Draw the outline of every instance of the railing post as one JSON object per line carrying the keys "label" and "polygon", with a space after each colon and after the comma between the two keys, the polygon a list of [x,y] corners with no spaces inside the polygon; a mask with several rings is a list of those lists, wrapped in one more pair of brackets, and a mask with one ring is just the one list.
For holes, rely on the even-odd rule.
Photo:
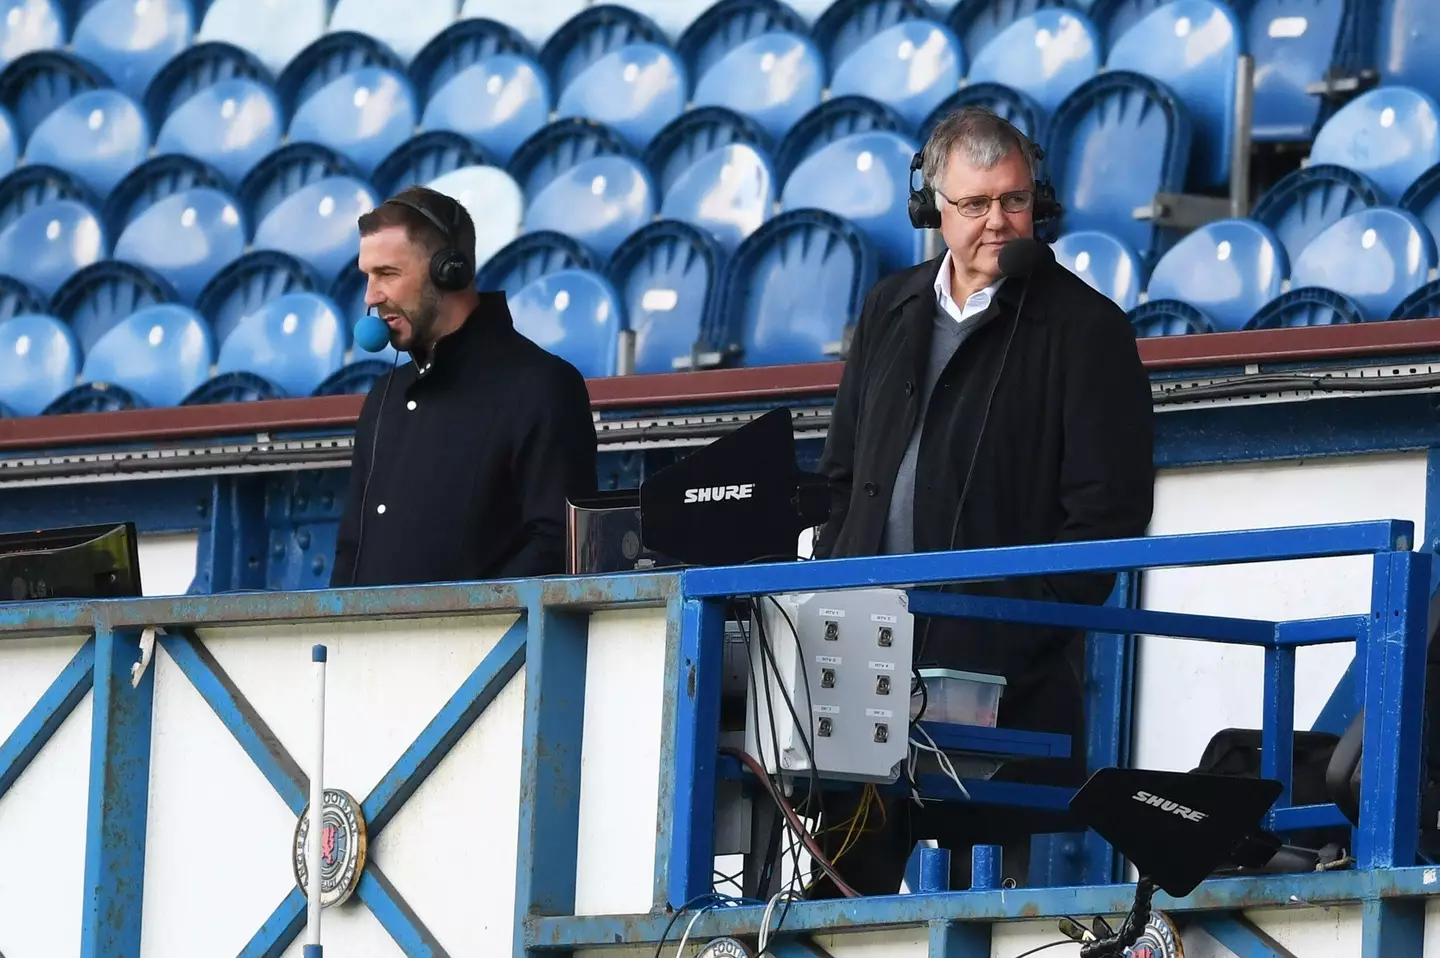
{"label": "railing post", "polygon": [[1374,556],[1370,630],[1361,641],[1357,660],[1364,661],[1363,688],[1364,724],[1359,827],[1356,831],[1355,866],[1363,870],[1414,865],[1417,846],[1421,745],[1428,595],[1432,556],[1425,552],[1390,552]]}

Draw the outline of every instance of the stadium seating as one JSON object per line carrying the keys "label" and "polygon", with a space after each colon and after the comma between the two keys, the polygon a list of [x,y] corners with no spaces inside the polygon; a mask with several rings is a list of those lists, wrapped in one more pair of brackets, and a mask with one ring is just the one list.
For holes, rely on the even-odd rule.
{"label": "stadium seating", "polygon": [[87,352],[80,376],[80,383],[56,399],[46,410],[49,414],[106,411],[118,409],[177,406],[188,392],[206,379],[214,355],[212,335],[202,317],[189,308],[173,304],[159,304],[134,312],[99,338]]}
{"label": "stadium seating", "polygon": [[341,369],[349,342],[350,324],[343,321],[338,307],[327,297],[311,292],[293,292],[271,300],[255,312],[242,318],[221,344],[215,367],[217,380],[236,375],[256,377],[270,386],[270,398],[307,397],[328,378]]}
{"label": "stadium seating", "polygon": [[501,290],[512,296],[529,283],[551,273],[566,269],[598,271],[603,264],[595,254],[566,234],[552,231],[533,231],[522,235],[483,262],[478,272],[476,284],[480,290]]}
{"label": "stadium seating", "polygon": [[455,20],[457,0],[335,0],[328,26],[330,31],[354,31],[379,39],[404,60],[408,62],[432,39]]}
{"label": "stadium seating", "polygon": [[1267,329],[1321,326],[1364,322],[1366,317],[1363,308],[1348,296],[1329,289],[1317,287],[1298,287],[1284,294],[1265,306],[1249,323],[1249,329]]}
{"label": "stadium seating", "polygon": [[513,0],[464,0],[459,13],[460,19],[477,18],[486,18],[507,23],[518,31],[534,46],[539,47],[565,23],[588,6],[588,0],[546,0],[540,3],[517,3]]}
{"label": "stadium seating", "polygon": [[322,144],[347,157],[363,172],[371,172],[388,155],[409,138],[419,118],[409,82],[403,75],[384,67],[363,67],[341,75],[307,97],[299,106],[289,126],[290,139]]}
{"label": "stadium seating", "polygon": [[285,130],[279,101],[268,86],[249,78],[234,78],[220,81],[204,87],[177,105],[166,119],[157,136],[155,146],[157,153],[189,156],[209,164],[233,183],[239,183],[258,162],[280,145]]}
{"label": "stadium seating", "polygon": [[1057,261],[1127,311],[1135,307],[1139,299],[1143,276],[1143,270],[1139,255],[1123,241],[1110,234],[1097,231],[1075,231],[1062,236],[1052,245]]}
{"label": "stadium seating", "polygon": [[1320,287],[1348,296],[1360,309],[1364,320],[1386,320],[1405,297],[1425,284],[1436,263],[1436,244],[1422,223],[1411,214],[1394,208],[1376,207],[1351,214],[1325,230],[1305,247],[1294,261],[1291,278],[1292,291],[1304,287]]}
{"label": "stadium seating", "polygon": [[1440,107],[1435,98],[1418,90],[1406,87],[1380,87],[1364,94],[1349,103],[1326,122],[1316,135],[1310,156],[1311,162],[1338,165],[1365,176],[1377,187],[1386,202],[1398,202],[1406,190],[1422,174],[1440,161]]}
{"label": "stadium seating", "polygon": [[59,320],[48,315],[23,314],[0,321],[0,410],[8,411],[0,415],[27,416],[37,415],[74,384],[80,363],[80,349],[71,330]]}
{"label": "stadium seating", "polygon": [[1427,228],[1433,237],[1440,238],[1440,163],[1419,177],[1405,193],[1400,202],[1401,208],[1413,213]]}
{"label": "stadium seating", "polygon": [[51,165],[72,174],[99,196],[105,196],[125,175],[148,156],[151,140],[150,126],[138,103],[118,91],[103,89],[79,94],[55,109],[36,125],[26,144],[25,155],[27,163]]}
{"label": "stadium seating", "polygon": [[46,296],[53,296],[58,288],[78,270],[103,258],[107,247],[105,232],[99,218],[94,210],[75,200],[62,199],[45,203],[19,216],[0,231],[0,273],[21,278]]}
{"label": "stadium seating", "polygon": [[588,378],[615,375],[619,354],[620,333],[624,322],[621,300],[609,281],[603,275],[583,269],[570,268],[548,273],[525,285],[509,299],[509,305],[516,328],[534,342],[568,361]]}
{"label": "stadium seating", "polygon": [[957,38],[943,25],[922,18],[901,21],[876,32],[846,54],[833,69],[830,86],[831,94],[836,96],[853,95],[866,96],[889,105],[912,127],[922,121],[933,109],[956,89],[965,71],[964,57]]}
{"label": "stadium seating", "polygon": [[[291,293],[316,291],[320,282],[312,269],[293,256],[273,250],[261,250],[248,253],[232,261],[213,277],[196,300],[196,308],[209,322],[217,342],[224,343],[243,318],[256,312],[272,301]],[[344,271],[346,280],[352,277],[360,279],[359,306],[354,309],[350,299],[339,301],[342,306],[352,306],[343,314],[357,320],[365,312],[363,275],[357,269]]]}
{"label": "stadium seating", "polygon": [[148,267],[172,285],[183,303],[193,304],[206,285],[222,267],[241,255],[245,250],[247,234],[246,223],[233,198],[215,189],[202,187],[182,191],[160,200],[130,221],[115,243],[114,254],[116,259]]}
{"label": "stadium seating", "polygon": [[1102,62],[1100,38],[1093,24],[1080,12],[1058,8],[1045,8],[1015,21],[991,38],[982,49],[974,53],[968,76],[969,84],[996,83],[1025,94],[1047,114],[1053,113],[1078,86],[1096,74]]}
{"label": "stadium seating", "polygon": [[1195,307],[1182,301],[1169,299],[1145,302],[1129,312],[1128,317],[1137,338],[1186,335],[1215,332],[1215,327],[1209,317]]}
{"label": "stadium seating", "polygon": [[1228,184],[1234,128],[1237,64],[1242,45],[1240,26],[1233,11],[1221,0],[1174,0],[1151,11],[1113,41],[1107,61],[1107,69],[1132,71],[1156,80],[1177,97],[1191,115],[1193,125],[1188,182],[1197,189],[1216,187]]}
{"label": "stadium seating", "polygon": [[1374,60],[1382,84],[1410,86],[1440,100],[1440,8],[1428,0],[1372,0],[1377,8],[1372,22],[1377,33]]}
{"label": "stadium seating", "polygon": [[1324,115],[1325,100],[1306,91],[1310,85],[1324,80],[1332,65],[1341,60],[1346,32],[1347,1],[1337,0],[1254,0],[1244,15],[1248,51],[1255,59],[1252,135],[1256,141],[1310,141]]}
{"label": "stadium seating", "polygon": [[1026,94],[1000,83],[976,82],[967,85],[943,101],[925,120],[919,129],[919,141],[927,140],[939,122],[952,113],[968,106],[980,107],[992,111],[1012,124],[1021,132],[1039,145],[1047,141],[1048,117],[1045,110]]}
{"label": "stadium seating", "polygon": [[1067,6],[1066,0],[960,0],[953,5],[948,17],[948,24],[961,41],[964,50],[973,57],[1010,24],[1039,10]]}
{"label": "stadium seating", "polygon": [[634,333],[633,371],[638,374],[668,372],[689,366],[695,345],[708,337],[713,323],[725,256],[716,240],[695,227],[680,222],[662,220],[641,229],[617,250],[609,266],[610,278],[620,297],[628,329]]}
{"label": "stadium seating", "polygon": [[327,283],[357,256],[359,247],[358,216],[376,206],[380,199],[368,184],[348,176],[332,176],[309,184],[282,199],[262,217],[254,231],[254,248],[277,250],[292,254],[309,265]]}
{"label": "stadium seating", "polygon": [[662,195],[660,216],[703,226],[730,250],[764,221],[771,212],[777,187],[775,173],[765,145],[767,137],[754,122],[718,106],[692,110],[660,132],[643,157]]}
{"label": "stadium seating", "polygon": [[1317,236],[1327,228],[1350,214],[1381,203],[1380,191],[1366,176],[1332,164],[1316,164],[1296,171],[1282,179],[1258,200],[1252,212],[1252,217],[1270,228],[1280,239],[1292,261]]}
{"label": "stadium seating", "polygon": [[195,26],[192,0],[95,0],[77,8],[84,11],[74,29],[71,44],[74,53],[99,67],[120,91],[137,100],[142,98],[151,80],[170,59],[189,45]]}
{"label": "stadium seating", "polygon": [[1280,294],[1288,272],[1288,260],[1278,238],[1266,227],[1251,220],[1235,219],[1213,222],[1187,235],[1161,258],[1149,278],[1147,292],[1151,309],[1160,301],[1178,301],[1201,312],[1212,329],[1219,331],[1241,330],[1260,308]]}
{"label": "stadium seating", "polygon": [[589,64],[565,87],[558,100],[556,111],[557,117],[584,117],[607,125],[638,149],[642,149],[667,124],[681,114],[686,104],[689,82],[684,68],[677,55],[665,46],[652,43],[631,43],[609,52]]}
{"label": "stadium seating", "polygon": [[276,76],[303,50],[324,34],[327,28],[329,0],[211,0],[197,35],[197,40],[226,42],[251,53]]}
{"label": "stadium seating", "polygon": [[102,260],[79,270],[56,291],[50,302],[50,312],[68,324],[75,334],[83,353],[88,354],[101,337],[134,313],[150,306],[173,302],[177,297],[169,284],[149,270],[137,265],[111,260]]}

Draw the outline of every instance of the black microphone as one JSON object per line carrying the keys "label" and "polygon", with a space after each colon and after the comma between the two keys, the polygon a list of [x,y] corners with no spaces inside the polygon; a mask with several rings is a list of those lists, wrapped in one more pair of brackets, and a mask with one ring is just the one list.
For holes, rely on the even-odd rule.
{"label": "black microphone", "polygon": [[1031,238],[1021,237],[1008,242],[1001,250],[998,257],[999,268],[1006,277],[1027,277],[1056,262],[1053,251],[1048,245]]}

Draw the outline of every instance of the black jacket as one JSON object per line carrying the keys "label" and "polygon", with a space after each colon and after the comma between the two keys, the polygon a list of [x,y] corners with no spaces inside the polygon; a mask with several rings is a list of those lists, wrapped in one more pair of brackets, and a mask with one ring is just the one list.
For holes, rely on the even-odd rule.
{"label": "black jacket", "polygon": [[565,498],[592,493],[596,484],[596,437],[585,379],[572,365],[542,349],[515,330],[503,293],[481,293],[481,302],[459,330],[437,342],[429,369],[421,373],[412,361],[377,381],[368,395],[359,420],[347,503],[338,534],[332,586],[375,585],[527,577],[565,572]]}
{"label": "black jacket", "polygon": [[[1153,413],[1149,384],[1130,325],[1121,309],[1064,268],[1050,263],[1033,276],[1017,327],[1016,310],[1026,280],[1012,279],[1002,284],[990,308],[997,311],[964,342],[939,377],[925,415],[915,479],[915,550],[919,552],[1138,536],[1146,532],[1153,506]],[[816,557],[875,555],[879,551],[894,479],[918,415],[918,394],[928,360],[936,304],[933,287],[941,259],[883,278],[868,295],[854,334],[820,468],[832,485],[832,516],[817,536]],[[1001,674],[1010,682],[1001,706],[1002,723],[1012,727],[1074,732],[1082,663],[1075,632],[934,618],[917,634],[917,663]],[[1114,575],[1027,579],[965,586],[965,592],[1101,604],[1113,589]],[[975,471],[952,544],[956,508],[973,457]]]}

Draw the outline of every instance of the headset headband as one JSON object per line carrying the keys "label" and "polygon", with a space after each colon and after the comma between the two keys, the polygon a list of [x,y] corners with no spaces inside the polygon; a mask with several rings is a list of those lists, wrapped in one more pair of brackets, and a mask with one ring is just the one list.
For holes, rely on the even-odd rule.
{"label": "headset headband", "polygon": [[445,226],[438,216],[430,210],[419,204],[406,199],[398,198],[392,198],[386,200],[384,205],[401,205],[420,214],[437,229],[448,244],[454,246],[453,228]]}

